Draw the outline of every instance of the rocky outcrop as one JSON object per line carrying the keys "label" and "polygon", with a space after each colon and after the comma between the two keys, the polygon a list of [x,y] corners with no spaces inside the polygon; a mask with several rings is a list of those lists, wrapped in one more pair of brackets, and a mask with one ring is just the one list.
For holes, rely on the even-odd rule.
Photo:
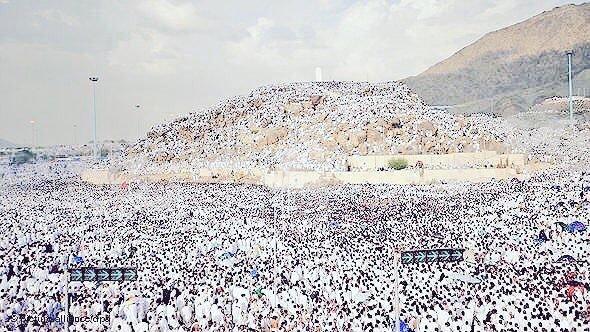
{"label": "rocky outcrop", "polygon": [[476,136],[501,141],[501,137],[489,130],[494,119],[471,121],[471,117],[458,117],[441,110],[429,108],[403,84],[396,82],[375,84],[339,82],[322,82],[318,83],[299,83],[259,88],[246,96],[234,97],[200,113],[193,113],[153,128],[142,141],[126,150],[127,162],[132,165],[136,160],[152,161],[159,165],[172,165],[176,163],[199,168],[255,169],[344,170],[347,156],[398,153],[444,153],[458,150],[469,151],[478,149],[477,144],[466,139],[459,140],[455,138]]}
{"label": "rocky outcrop", "polygon": [[281,127],[279,128],[269,128],[265,130],[264,129],[263,139],[260,141],[263,142],[265,147],[266,146],[271,145],[276,143],[287,136],[288,132],[286,128]]}

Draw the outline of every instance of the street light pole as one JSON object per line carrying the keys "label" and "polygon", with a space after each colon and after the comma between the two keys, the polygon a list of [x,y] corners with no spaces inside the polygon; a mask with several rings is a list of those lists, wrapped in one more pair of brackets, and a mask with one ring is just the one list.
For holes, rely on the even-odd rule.
{"label": "street light pole", "polygon": [[75,123],[73,126],[73,146],[77,145],[76,144],[76,136],[77,126]]}
{"label": "street light pole", "polygon": [[[65,312],[65,332],[69,332],[69,310],[70,306],[69,289],[69,273],[67,269],[65,272],[66,281],[65,290],[66,299]],[[69,255],[68,257],[68,264],[69,262]]]}
{"label": "street light pole", "polygon": [[396,319],[395,326],[395,332],[400,332],[401,308],[400,309],[401,303],[399,285],[400,284],[399,280],[401,276],[400,270],[401,264],[401,260],[400,256],[398,252],[394,253],[395,269],[395,304],[396,302],[395,314]]}
{"label": "street light pole", "polygon": [[140,136],[140,115],[139,111],[140,109],[140,105],[136,105],[135,107],[137,112],[137,138],[139,142]]}
{"label": "street light pole", "polygon": [[99,79],[98,77],[89,77],[89,79],[92,83],[93,87],[93,158],[97,158],[98,154],[97,147],[96,116],[96,86]]}
{"label": "street light pole", "polygon": [[568,74],[569,94],[569,102],[568,100],[569,108],[569,118],[570,122],[573,122],[573,105],[572,92],[573,88],[572,79],[572,57],[574,53],[573,49],[566,52],[566,53],[568,57]]}
{"label": "street light pole", "polygon": [[35,133],[35,122],[34,120],[30,120],[29,122],[31,125],[31,149],[32,149],[36,146]]}

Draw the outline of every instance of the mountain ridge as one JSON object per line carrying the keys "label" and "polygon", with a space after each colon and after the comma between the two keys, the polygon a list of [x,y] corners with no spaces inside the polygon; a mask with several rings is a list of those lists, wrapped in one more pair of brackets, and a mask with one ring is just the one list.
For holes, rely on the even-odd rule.
{"label": "mountain ridge", "polygon": [[[402,80],[429,104],[448,105],[457,105],[469,103],[484,99],[499,99],[521,93],[523,99],[530,103],[541,95],[562,95],[566,93],[567,69],[565,50],[572,49],[576,52],[573,61],[573,72],[574,76],[590,67],[590,2],[578,5],[567,5],[543,12],[513,25],[488,33],[473,43],[464,47],[449,57],[432,66],[422,73]],[[582,80],[581,84],[585,87],[589,82]]]}

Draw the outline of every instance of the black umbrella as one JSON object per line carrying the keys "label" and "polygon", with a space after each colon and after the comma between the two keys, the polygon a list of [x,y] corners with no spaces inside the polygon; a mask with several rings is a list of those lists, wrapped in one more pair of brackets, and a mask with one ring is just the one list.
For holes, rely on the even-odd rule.
{"label": "black umbrella", "polygon": [[556,222],[553,224],[559,225],[561,227],[562,231],[564,231],[568,230],[568,225],[562,222]]}
{"label": "black umbrella", "polygon": [[567,281],[567,283],[568,286],[578,287],[582,287],[587,288],[587,285],[585,283],[575,280],[571,280]]}
{"label": "black umbrella", "polygon": [[563,255],[556,261],[559,262],[575,262],[576,260],[575,258],[570,255]]}
{"label": "black umbrella", "polygon": [[541,230],[539,234],[539,238],[538,236],[539,241],[544,242],[548,240],[548,238],[544,231],[545,230]]}

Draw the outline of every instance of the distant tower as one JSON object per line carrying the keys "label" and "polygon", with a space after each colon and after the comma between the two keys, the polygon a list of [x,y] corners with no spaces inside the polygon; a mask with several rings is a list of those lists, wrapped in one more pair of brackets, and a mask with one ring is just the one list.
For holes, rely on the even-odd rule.
{"label": "distant tower", "polygon": [[315,70],[315,78],[316,82],[321,82],[322,80],[322,71],[320,67],[316,67]]}

